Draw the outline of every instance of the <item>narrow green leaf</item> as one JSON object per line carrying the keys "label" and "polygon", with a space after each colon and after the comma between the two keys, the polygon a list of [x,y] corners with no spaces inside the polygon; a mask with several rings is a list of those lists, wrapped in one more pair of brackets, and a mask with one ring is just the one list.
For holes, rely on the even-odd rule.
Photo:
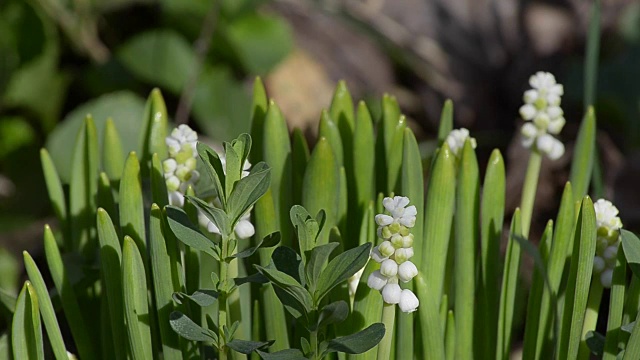
{"label": "narrow green leaf", "polygon": [[40,151],[40,157],[45,180],[49,196],[55,215],[62,224],[66,224],[67,218],[67,210],[65,198],[61,182],[54,164],[47,150],[43,148]]}
{"label": "narrow green leaf", "polygon": [[302,205],[307,209],[309,213],[315,214],[322,210],[326,211],[326,223],[322,230],[317,244],[324,244],[328,243],[329,233],[330,229],[336,225],[339,206],[339,186],[340,182],[339,169],[337,165],[337,161],[327,139],[321,136],[313,151],[305,172],[303,183]]}
{"label": "narrow green leaf", "polygon": [[592,2],[587,39],[587,43],[584,70],[584,103],[585,107],[593,105],[595,100],[597,80],[600,42],[600,24],[601,4],[600,0],[596,0]]}
{"label": "narrow green leaf", "polygon": [[283,290],[292,297],[304,308],[306,312],[310,312],[312,308],[313,302],[311,296],[306,289],[304,289],[300,283],[293,277],[286,273],[275,269],[275,268],[256,266],[256,269],[270,280],[274,285]]}
{"label": "narrow green leaf", "polygon": [[52,350],[56,359],[61,360],[67,360],[68,358],[66,349],[52,303],[51,302],[50,296],[43,278],[35,262],[29,253],[24,250],[23,255],[26,270],[36,295],[39,300],[37,304],[42,316]]}
{"label": "narrow green leaf", "polygon": [[44,360],[43,340],[38,301],[35,291],[28,280],[26,281],[19,295],[13,319],[11,335],[12,337],[12,345],[13,355],[15,359]]}
{"label": "narrow green leaf", "polygon": [[456,358],[474,358],[474,349],[473,344],[474,338],[475,274],[476,266],[475,262],[476,252],[476,245],[479,239],[479,171],[476,156],[471,143],[467,140],[463,146],[458,173],[456,200],[455,229],[455,258],[454,285],[456,324]]}
{"label": "narrow green leaf", "polygon": [[455,319],[453,311],[449,310],[447,314],[446,326],[445,335],[445,351],[447,360],[451,360],[455,359],[456,347],[456,334]]}
{"label": "narrow green leaf", "polygon": [[80,307],[76,295],[68,277],[58,246],[50,227],[47,224],[44,229],[44,250],[50,274],[61,300],[62,306],[74,340],[80,358],[85,358],[93,356],[94,352],[94,348],[89,337],[90,333],[80,312]]}
{"label": "narrow green leaf", "polygon": [[103,135],[102,162],[104,171],[112,182],[119,180],[122,174],[124,167],[125,156],[119,134],[112,119],[108,118],[106,122]]}
{"label": "narrow green leaf", "polygon": [[496,359],[500,360],[509,358],[511,346],[513,321],[515,302],[515,295],[518,284],[519,267],[521,258],[521,248],[515,237],[521,236],[522,228],[521,230],[520,209],[515,210],[511,224],[509,240],[505,257],[503,282],[501,287],[500,302],[496,354]]}
{"label": "narrow green leaf", "polygon": [[165,159],[167,156],[167,147],[165,141],[168,129],[168,119],[166,106],[159,88],[154,88],[151,92],[146,103],[143,118],[143,131],[140,132],[140,141],[141,157],[140,161],[145,169],[142,173],[146,174],[146,169],[148,169],[153,153],[157,153],[160,158]]}
{"label": "narrow green leaf", "polygon": [[[184,196],[188,201],[185,206],[185,209],[189,222],[195,222],[198,214],[196,211],[203,213],[210,221],[212,221],[221,232],[226,234],[230,232],[229,220],[225,212],[219,208],[208,203],[193,195],[193,189],[189,186],[190,191],[187,191],[187,195]],[[172,206],[170,207],[180,210],[179,208]],[[192,229],[197,229],[194,225]]]}
{"label": "narrow green leaf", "polygon": [[357,215],[361,218],[370,202],[374,197],[375,167],[375,155],[374,131],[371,116],[364,101],[360,101],[358,105],[353,144],[353,150],[354,168],[353,173],[355,185],[355,196],[358,207]]}
{"label": "narrow green leaf", "polygon": [[[423,239],[424,207],[424,185],[422,161],[418,144],[412,130],[409,128],[404,129],[403,146],[403,154],[401,172],[401,189],[400,194],[409,198],[411,202],[416,208],[417,214],[415,226],[412,229],[412,233],[415,239]],[[424,250],[424,243],[421,241],[414,241],[414,250],[416,254],[421,254]],[[417,256],[411,260],[421,269],[422,256]]]}
{"label": "narrow green leaf", "polygon": [[278,106],[272,101],[270,101],[264,122],[264,135],[262,152],[264,156],[264,161],[267,162],[272,169],[270,188],[274,202],[276,214],[278,214],[278,229],[281,233],[285,245],[290,243],[289,241],[292,232],[288,220],[288,211],[292,204],[292,194],[291,192],[292,180],[291,146],[287,124]]}
{"label": "narrow green leaf", "polygon": [[196,291],[191,295],[181,292],[176,292],[171,295],[172,299],[178,304],[182,304],[184,298],[188,298],[196,304],[201,307],[206,307],[212,305],[220,295],[217,291],[210,289],[201,289]]}
{"label": "narrow green leaf", "polygon": [[595,146],[596,128],[596,122],[595,111],[593,107],[589,107],[581,124],[576,142],[572,163],[570,178],[573,187],[574,201],[578,201],[587,194],[591,177],[593,166]]}
{"label": "narrow green leaf", "polygon": [[117,208],[113,192],[110,181],[106,173],[101,172],[99,176],[98,183],[97,206],[103,208],[109,213],[113,214],[117,214]]}
{"label": "narrow green leaf", "polygon": [[[305,137],[302,131],[297,127],[293,129],[292,138],[292,189],[293,193],[292,198],[292,204],[300,204],[302,200],[303,179],[307,164],[309,160],[310,156],[309,148]],[[292,244],[289,243],[284,245],[290,246]]]}
{"label": "narrow green leaf", "polygon": [[109,312],[111,319],[111,328],[114,345],[114,351],[117,358],[126,358],[128,352],[124,314],[122,293],[123,289],[122,284],[121,255],[121,245],[110,217],[104,209],[99,208],[97,211],[97,225],[98,237],[100,245],[100,259],[101,271],[104,283],[106,289],[105,293],[108,300],[109,308]]}
{"label": "narrow green leaf", "polygon": [[[504,217],[506,186],[504,161],[499,150],[495,149],[492,153],[487,165],[481,199],[481,226],[480,287],[478,296],[477,329],[482,329],[477,335],[484,340],[478,340],[482,356],[489,359],[495,357],[499,297],[500,289],[499,279],[500,275],[500,246]],[[449,99],[445,104],[445,108],[452,106]],[[441,120],[441,125],[445,120]]]}
{"label": "narrow green leaf", "polygon": [[267,353],[257,350],[257,352],[262,359],[267,360],[303,360],[307,359],[300,350],[296,349],[284,349],[286,350],[276,351],[272,353]]}
{"label": "narrow green leaf", "polygon": [[318,137],[322,137],[326,138],[333,151],[334,155],[339,166],[343,166],[344,162],[344,152],[342,140],[340,132],[336,123],[332,119],[327,111],[323,109],[319,123]]}
{"label": "narrow green leaf", "polygon": [[306,252],[310,253],[306,255],[306,266],[305,271],[307,282],[312,289],[315,289],[318,279],[328,260],[330,255],[340,244],[337,242],[330,242],[330,243],[314,247]]}
{"label": "narrow green leaf", "polygon": [[622,324],[626,285],[626,269],[627,265],[624,253],[619,247],[616,265],[613,274],[609,305],[609,310],[607,318],[607,328],[606,337],[603,354],[603,360],[615,360],[619,350],[618,347],[619,340],[621,339],[620,328]]}
{"label": "narrow green leaf", "polygon": [[275,232],[266,236],[266,237],[259,241],[257,245],[248,248],[240,252],[234,254],[229,258],[237,258],[239,259],[246,258],[254,254],[258,249],[262,248],[266,248],[273,247],[279,244],[281,238],[279,232]]}
{"label": "narrow green leaf", "polygon": [[453,103],[451,99],[447,99],[444,104],[442,109],[439,126],[438,133],[438,146],[442,146],[445,141],[447,137],[453,129]]}
{"label": "narrow green leaf", "polygon": [[[340,80],[335,88],[330,108],[329,116],[337,123],[342,139],[352,139],[355,126],[353,101],[345,81],[344,80]],[[349,151],[352,150],[348,148],[345,150]],[[346,144],[348,141],[345,141],[345,146]]]}
{"label": "narrow green leaf", "polygon": [[[337,221],[338,229],[342,231],[346,235],[350,228],[349,224],[347,220],[348,210],[348,181],[345,168],[343,165],[339,170],[339,181],[338,206]],[[345,248],[351,248],[357,246],[357,238],[353,237],[355,238],[345,239],[344,243],[341,238],[341,242]]]}
{"label": "narrow green leaf", "polygon": [[[367,264],[358,284],[354,300],[353,309],[344,327],[344,333],[348,334],[352,334],[380,321],[383,307],[383,300],[380,292],[370,288],[367,284],[367,280],[369,275],[380,268],[380,264],[374,261],[369,261]],[[371,351],[364,354],[353,356],[347,356],[351,360],[375,360],[377,355],[375,351]]]}
{"label": "narrow green leaf", "polygon": [[[365,352],[377,345],[384,336],[386,331],[384,324],[380,323],[375,323],[363,330],[351,335],[336,338],[328,342],[328,352],[343,352],[349,354],[360,354]],[[392,332],[392,329],[387,330]]]}
{"label": "narrow green leaf", "polygon": [[570,272],[567,282],[564,305],[562,323],[560,331],[559,350],[559,358],[575,358],[578,354],[587,302],[593,267],[593,256],[595,252],[596,234],[596,222],[593,204],[589,197],[585,197],[582,202],[575,234]]}
{"label": "narrow green leaf", "polygon": [[370,255],[371,245],[369,242],[353,249],[348,250],[340,254],[330,261],[327,266],[327,270],[323,271],[320,275],[316,292],[313,294],[316,303],[319,303],[322,298],[333,288],[350,277],[365,266]]}
{"label": "narrow green leaf", "polygon": [[640,240],[634,233],[629,231],[625,229],[621,229],[621,233],[622,247],[628,264],[632,271],[635,276],[640,278]]}
{"label": "narrow green leaf", "polygon": [[236,183],[232,192],[228,199],[227,210],[229,219],[230,228],[234,229],[236,224],[244,214],[246,214],[249,210],[257,201],[261,197],[262,197],[269,188],[271,177],[271,170],[267,164],[262,162],[253,166],[249,175],[243,178]]}
{"label": "narrow green leaf", "polygon": [[[179,290],[178,274],[173,274],[172,267],[172,263],[177,261],[178,254],[178,250],[173,238],[165,238],[162,231],[163,225],[162,210],[154,203],[151,207],[149,226],[149,245],[152,279],[159,330],[162,341],[162,350],[164,359],[182,359],[182,354],[179,345],[178,339],[174,331],[171,330],[169,322],[170,314],[175,309],[170,299],[172,293]],[[157,160],[157,154],[154,154],[152,159]]]}
{"label": "narrow green leaf", "polygon": [[237,339],[232,340],[225,345],[239,353],[248,355],[257,350],[261,348],[268,347],[273,341],[264,342],[256,341],[249,341]]}
{"label": "narrow green leaf", "polygon": [[73,220],[71,220],[71,249],[79,249],[85,254],[93,256],[95,245],[90,242],[93,225],[93,210],[95,207],[95,199],[97,192],[97,181],[99,164],[97,132],[92,118],[88,115],[79,131],[74,148],[72,160],[72,169],[70,181],[69,210],[69,214]]}
{"label": "narrow green leaf", "polygon": [[624,352],[623,360],[631,360],[640,358],[640,316],[638,316],[635,321],[635,325],[632,332]]}
{"label": "narrow green leaf", "polygon": [[152,154],[151,169],[151,193],[152,201],[158,205],[161,209],[169,204],[168,196],[162,163],[157,153]]}
{"label": "narrow green leaf", "polygon": [[199,251],[206,253],[215,258],[218,256],[214,250],[214,242],[204,235],[192,224],[187,215],[182,209],[172,206],[167,206],[165,209],[167,216],[167,222],[169,227],[177,239],[188,246]]}
{"label": "narrow green leaf", "polygon": [[386,149],[387,179],[387,193],[396,192],[400,189],[401,183],[400,177],[403,152],[403,143],[404,131],[406,127],[406,119],[403,114],[399,118],[392,131],[393,135],[391,139],[390,146]]}
{"label": "narrow green leaf", "polygon": [[122,278],[124,305],[124,312],[132,359],[149,359],[153,358],[151,347],[151,341],[149,311],[147,299],[147,287],[146,278],[143,261],[137,246],[132,238],[125,236],[124,240],[122,256]]}
{"label": "narrow green leaf", "polygon": [[250,162],[255,163],[264,160],[263,148],[264,136],[264,122],[268,107],[268,100],[265,88],[260,77],[256,77],[253,86],[253,95],[251,109],[252,109],[251,118],[251,128],[250,132],[254,145],[250,157]]}
{"label": "narrow green leaf", "polygon": [[140,164],[135,152],[131,152],[127,158],[120,183],[120,189],[119,194],[120,202],[119,210],[120,220],[120,225],[122,229],[122,234],[129,236],[133,239],[138,247],[141,254],[143,254],[146,260],[147,254],[144,213],[144,201],[142,193],[140,178]]}
{"label": "narrow green leaf", "polygon": [[215,192],[220,200],[223,209],[226,209],[226,201],[227,203],[225,188],[225,171],[219,156],[216,151],[201,142],[197,142],[197,149],[198,155],[204,164],[205,172],[209,177],[213,184]]}

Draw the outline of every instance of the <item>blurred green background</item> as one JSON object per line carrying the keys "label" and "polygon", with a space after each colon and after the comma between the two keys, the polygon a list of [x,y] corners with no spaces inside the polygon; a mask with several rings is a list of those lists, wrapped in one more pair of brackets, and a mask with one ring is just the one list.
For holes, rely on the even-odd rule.
{"label": "blurred green background", "polygon": [[[536,214],[541,225],[556,208],[559,192],[567,177],[572,144],[583,110],[583,62],[591,1],[394,0],[1,0],[0,5],[0,275],[0,288],[15,289],[20,272],[16,258],[24,248],[37,255],[44,223],[54,223],[41,171],[38,150],[47,146],[63,180],[67,181],[72,146],[82,118],[91,112],[100,133],[108,116],[114,119],[126,150],[135,150],[145,98],[155,86],[161,89],[174,123],[187,123],[214,142],[229,139],[249,129],[251,83],[256,75],[263,77],[270,96],[279,104],[291,127],[301,127],[312,141],[322,107],[328,107],[335,82],[345,78],[355,99],[366,99],[374,115],[378,106],[375,100],[386,91],[395,95],[425,148],[432,146],[442,104],[447,97],[454,100],[456,127],[467,127],[478,140],[480,160],[485,162],[492,148],[501,148],[509,164],[507,207],[512,210],[517,204],[527,155],[514,135],[519,130],[518,110],[529,76],[537,70],[552,71],[565,86],[564,107],[568,124],[562,136],[569,152],[560,162],[544,162]],[[635,188],[640,172],[640,2],[631,0],[602,0],[601,47],[596,104],[599,130],[598,141],[607,196],[620,207],[625,225],[640,223],[640,193]]]}

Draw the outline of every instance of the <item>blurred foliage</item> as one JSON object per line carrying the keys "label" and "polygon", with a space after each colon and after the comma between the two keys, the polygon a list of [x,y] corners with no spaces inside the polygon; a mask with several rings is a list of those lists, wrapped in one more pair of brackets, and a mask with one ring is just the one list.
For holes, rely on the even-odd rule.
{"label": "blurred foliage", "polygon": [[171,119],[181,105],[191,110],[187,121],[214,140],[228,139],[249,130],[250,112],[250,87],[247,80],[267,73],[291,51],[293,42],[291,29],[283,19],[269,12],[265,0],[103,0],[81,1],[43,0],[6,0],[0,2],[0,188],[0,236],[8,231],[50,213],[44,190],[41,169],[37,166],[38,150],[46,144],[64,183],[68,183],[72,146],[85,114],[91,113],[96,123],[100,142],[107,116],[112,116],[126,152],[137,149],[145,97],[154,86],[163,90]]}

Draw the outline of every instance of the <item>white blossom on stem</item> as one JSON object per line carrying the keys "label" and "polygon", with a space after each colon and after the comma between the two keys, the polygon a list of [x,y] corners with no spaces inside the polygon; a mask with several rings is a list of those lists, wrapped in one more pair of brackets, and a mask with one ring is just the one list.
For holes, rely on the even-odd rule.
{"label": "white blossom on stem", "polygon": [[612,278],[620,245],[620,230],[622,227],[622,222],[618,215],[619,211],[610,201],[603,199],[599,199],[594,204],[596,219],[597,232],[596,249],[593,262],[593,270],[595,274],[600,274],[600,280],[604,288],[611,287]]}
{"label": "white blossom on stem", "polygon": [[455,129],[451,131],[445,140],[449,147],[451,151],[454,155],[459,156],[459,153],[463,147],[466,140],[469,139],[471,146],[475,149],[477,145],[475,138],[470,137],[470,134],[467,128],[461,128],[459,129]]}

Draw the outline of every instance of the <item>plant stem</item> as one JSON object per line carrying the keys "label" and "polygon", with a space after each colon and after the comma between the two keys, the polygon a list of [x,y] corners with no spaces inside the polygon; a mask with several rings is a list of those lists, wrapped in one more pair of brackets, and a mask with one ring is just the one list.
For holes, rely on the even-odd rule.
{"label": "plant stem", "polygon": [[315,331],[311,331],[310,334],[310,343],[312,354],[313,352],[312,359],[314,360],[319,359],[318,353],[318,335],[317,330]]}
{"label": "plant stem", "polygon": [[521,216],[522,236],[526,238],[529,236],[529,233],[533,207],[535,199],[541,164],[542,158],[541,154],[534,144],[532,147],[522,192],[521,205]]}
{"label": "plant stem", "polygon": [[603,292],[603,287],[598,275],[592,278],[592,280],[583,325],[581,341],[579,351],[578,358],[584,359],[589,358],[591,352],[585,341],[586,335],[589,331],[595,331],[598,317],[598,312]]}
{"label": "plant stem", "polygon": [[382,318],[382,322],[385,327],[385,333],[383,338],[378,345],[377,359],[390,359],[391,355],[391,344],[394,331],[395,314],[396,310],[396,306],[393,304],[384,303],[383,307]]}
{"label": "plant stem", "polygon": [[222,243],[220,267],[220,287],[221,289],[218,300],[219,305],[218,324],[218,337],[220,342],[219,353],[219,360],[226,360],[227,358],[226,340],[224,336],[224,328],[227,322],[227,295],[226,291],[227,277],[227,270],[228,264],[226,259],[228,256],[228,248],[229,236],[223,236],[221,243]]}

